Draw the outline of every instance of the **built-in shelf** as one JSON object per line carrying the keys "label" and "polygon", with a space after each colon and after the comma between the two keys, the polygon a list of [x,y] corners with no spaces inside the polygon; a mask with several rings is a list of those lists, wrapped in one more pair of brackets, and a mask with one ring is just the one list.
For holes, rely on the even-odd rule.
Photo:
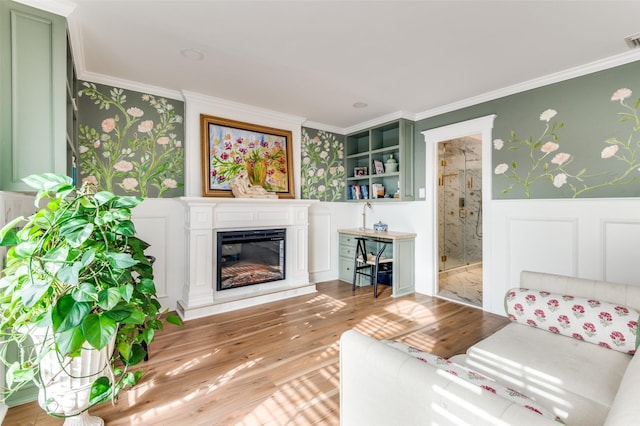
{"label": "built-in shelf", "polygon": [[[404,118],[346,136],[346,147],[345,168],[347,173],[345,199],[349,201],[358,201],[363,199],[381,201],[414,200],[413,153],[414,123]],[[392,157],[397,161],[397,171],[389,172],[386,168],[386,163]],[[379,185],[384,188],[384,196],[379,198],[375,192]],[[376,173],[376,162],[381,172]],[[357,175],[359,169],[363,174]]]}

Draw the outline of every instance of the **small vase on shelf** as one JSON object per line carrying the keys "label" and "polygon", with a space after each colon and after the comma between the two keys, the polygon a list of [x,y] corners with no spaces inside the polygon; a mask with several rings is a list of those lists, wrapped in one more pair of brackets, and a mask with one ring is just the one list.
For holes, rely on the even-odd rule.
{"label": "small vase on shelf", "polygon": [[394,158],[392,153],[387,161],[386,160],[385,167],[385,171],[388,173],[396,172],[398,169],[398,164],[396,160]]}

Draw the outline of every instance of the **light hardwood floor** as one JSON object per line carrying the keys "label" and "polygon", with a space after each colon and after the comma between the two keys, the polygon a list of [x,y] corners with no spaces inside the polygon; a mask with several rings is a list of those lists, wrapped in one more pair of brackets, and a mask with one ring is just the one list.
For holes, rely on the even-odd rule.
{"label": "light hardwood floor", "polygon": [[[379,299],[373,299],[371,287],[358,288],[354,295],[349,284],[338,280],[318,284],[318,293],[186,322],[182,328],[168,326],[158,335],[150,348],[150,360],[144,365],[145,376],[135,389],[120,393],[118,405],[104,404],[93,409],[90,413],[104,417],[107,426],[160,425],[339,425],[339,338],[342,332],[352,328],[379,339],[396,339],[445,357],[464,352],[466,348],[506,325],[507,319],[480,310],[418,294],[391,299],[391,287],[379,286]],[[10,409],[3,424],[12,426],[29,425],[61,425],[64,421],[44,415],[35,402]],[[373,395],[380,403],[384,403],[384,395]]]}

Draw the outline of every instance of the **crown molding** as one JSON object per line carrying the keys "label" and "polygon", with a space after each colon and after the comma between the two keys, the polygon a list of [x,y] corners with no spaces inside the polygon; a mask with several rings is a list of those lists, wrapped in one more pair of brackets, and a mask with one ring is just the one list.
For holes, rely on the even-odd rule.
{"label": "crown molding", "polygon": [[306,118],[277,111],[229,100],[210,96],[184,90],[182,92],[184,100],[188,103],[196,103],[205,104],[210,107],[229,113],[249,114],[273,121],[287,122],[300,127],[306,120]]}
{"label": "crown molding", "polygon": [[78,74],[78,80],[87,81],[100,84],[108,85],[129,90],[137,91],[143,93],[179,100],[184,100],[181,92],[179,91],[154,86],[108,76],[101,74],[90,72],[77,70]]}
{"label": "crown molding", "polygon": [[342,135],[346,134],[344,128],[339,127],[311,121],[305,121],[303,124],[304,127],[315,129]]}
{"label": "crown molding", "polygon": [[416,121],[432,117],[461,109],[533,89],[568,80],[623,65],[640,60],[640,49],[635,50],[593,62],[541,77],[533,79],[497,90],[466,99],[416,114]]}
{"label": "crown molding", "polygon": [[412,113],[405,111],[397,111],[392,113],[379,117],[348,127],[344,129],[345,133],[343,134],[348,134],[352,133],[372,127],[374,127],[392,121],[400,119],[406,119],[416,121],[416,115]]}

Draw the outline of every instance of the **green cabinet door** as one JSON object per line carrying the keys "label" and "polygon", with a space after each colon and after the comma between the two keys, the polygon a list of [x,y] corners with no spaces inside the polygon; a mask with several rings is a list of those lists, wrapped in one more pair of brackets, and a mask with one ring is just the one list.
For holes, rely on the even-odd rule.
{"label": "green cabinet door", "polygon": [[20,179],[31,174],[45,172],[66,173],[66,20],[62,17],[9,1],[0,1],[0,189],[8,191],[32,191]]}

